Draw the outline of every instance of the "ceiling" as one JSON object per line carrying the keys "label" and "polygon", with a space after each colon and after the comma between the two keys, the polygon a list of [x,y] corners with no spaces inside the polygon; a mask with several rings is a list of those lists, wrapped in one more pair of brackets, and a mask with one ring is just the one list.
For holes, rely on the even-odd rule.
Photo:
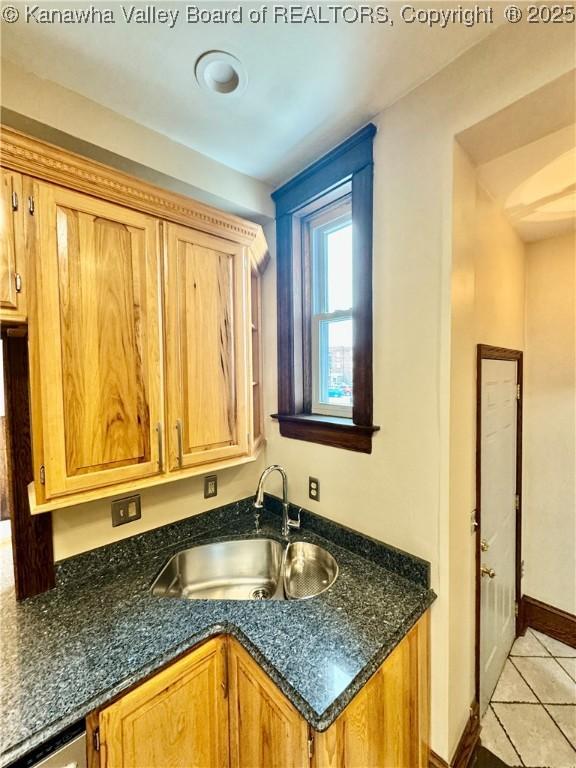
{"label": "ceiling", "polygon": [[562,234],[576,229],[576,124],[575,123],[477,167],[479,182],[496,200],[522,239],[528,243]]}
{"label": "ceiling", "polygon": [[[284,181],[376,115],[380,111],[495,30],[499,25],[466,27],[455,23],[442,30],[398,21],[399,3],[390,4],[395,25],[334,23],[278,24],[187,24],[183,17],[185,3],[162,3],[155,6],[180,10],[181,15],[173,30],[159,24],[126,24],[117,2],[93,3],[92,7],[115,8],[116,24],[56,24],[18,23],[2,25],[2,56],[29,72],[60,85],[244,173],[274,185]],[[215,49],[228,51],[242,61],[248,76],[248,87],[240,97],[224,97],[201,91],[194,79],[194,63],[201,53]],[[212,3],[198,4],[209,9],[243,7],[244,19],[250,8],[262,8],[262,3]],[[40,3],[40,7],[57,8],[58,3]],[[67,8],[84,5],[88,3],[66,3]],[[435,9],[451,3],[435,3]]]}
{"label": "ceiling", "polygon": [[563,75],[549,82],[506,107],[458,134],[457,139],[477,166],[482,165],[566,127],[574,123],[576,116],[576,69],[571,69]]}
{"label": "ceiling", "polygon": [[456,138],[476,165],[478,181],[500,206],[522,239],[528,243],[576,230],[576,70],[572,70],[459,134]]}

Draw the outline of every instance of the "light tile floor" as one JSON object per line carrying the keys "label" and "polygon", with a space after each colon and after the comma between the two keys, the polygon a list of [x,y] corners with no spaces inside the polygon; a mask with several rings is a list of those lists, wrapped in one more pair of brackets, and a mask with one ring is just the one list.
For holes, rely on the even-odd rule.
{"label": "light tile floor", "polygon": [[481,742],[509,766],[524,766],[532,768],[576,768],[576,650],[529,628],[525,636],[515,641],[482,722]]}

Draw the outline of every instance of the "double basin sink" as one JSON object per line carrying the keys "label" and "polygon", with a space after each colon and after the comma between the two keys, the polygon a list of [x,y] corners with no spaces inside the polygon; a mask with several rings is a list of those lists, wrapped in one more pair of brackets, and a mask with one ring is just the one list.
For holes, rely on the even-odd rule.
{"label": "double basin sink", "polygon": [[268,538],[249,539],[224,541],[196,546],[175,554],[166,564],[150,588],[153,595],[191,599],[258,600],[295,600],[311,598],[327,590],[337,578],[338,566],[333,556],[322,548],[312,543],[299,541],[284,543]]}

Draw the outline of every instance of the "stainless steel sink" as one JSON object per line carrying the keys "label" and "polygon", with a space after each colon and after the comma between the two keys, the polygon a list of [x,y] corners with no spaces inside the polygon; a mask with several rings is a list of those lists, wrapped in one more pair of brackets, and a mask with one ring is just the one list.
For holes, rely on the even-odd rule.
{"label": "stainless steel sink", "polygon": [[291,542],[286,546],[275,539],[256,539],[233,540],[197,546],[178,553],[170,559],[152,585],[151,590],[153,595],[192,599],[263,600],[306,599],[326,591],[334,582],[338,573],[338,567],[334,558],[325,550],[313,544],[302,542]]}
{"label": "stainless steel sink", "polygon": [[291,542],[286,549],[283,573],[284,592],[286,599],[305,599],[313,597],[327,590],[336,580],[338,573],[338,566],[333,556],[323,548],[308,542]]}
{"label": "stainless steel sink", "polygon": [[275,598],[282,593],[281,572],[283,556],[283,547],[281,543],[270,539],[252,539],[248,540],[227,541],[193,547],[178,553],[171,558],[153,584],[151,590],[152,594],[193,599],[234,599],[238,600]]}

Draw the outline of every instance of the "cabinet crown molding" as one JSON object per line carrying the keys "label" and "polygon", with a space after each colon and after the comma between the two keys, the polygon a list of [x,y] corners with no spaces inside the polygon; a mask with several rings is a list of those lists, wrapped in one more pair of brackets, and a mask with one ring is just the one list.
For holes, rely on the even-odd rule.
{"label": "cabinet crown molding", "polygon": [[0,124],[1,144],[1,165],[5,168],[35,177],[76,191],[81,192],[177,223],[191,226],[208,233],[222,235],[227,232],[230,239],[248,247],[259,270],[263,272],[269,260],[268,248],[261,227],[257,224],[218,210],[180,194],[159,188],[97,162],[24,134]]}

